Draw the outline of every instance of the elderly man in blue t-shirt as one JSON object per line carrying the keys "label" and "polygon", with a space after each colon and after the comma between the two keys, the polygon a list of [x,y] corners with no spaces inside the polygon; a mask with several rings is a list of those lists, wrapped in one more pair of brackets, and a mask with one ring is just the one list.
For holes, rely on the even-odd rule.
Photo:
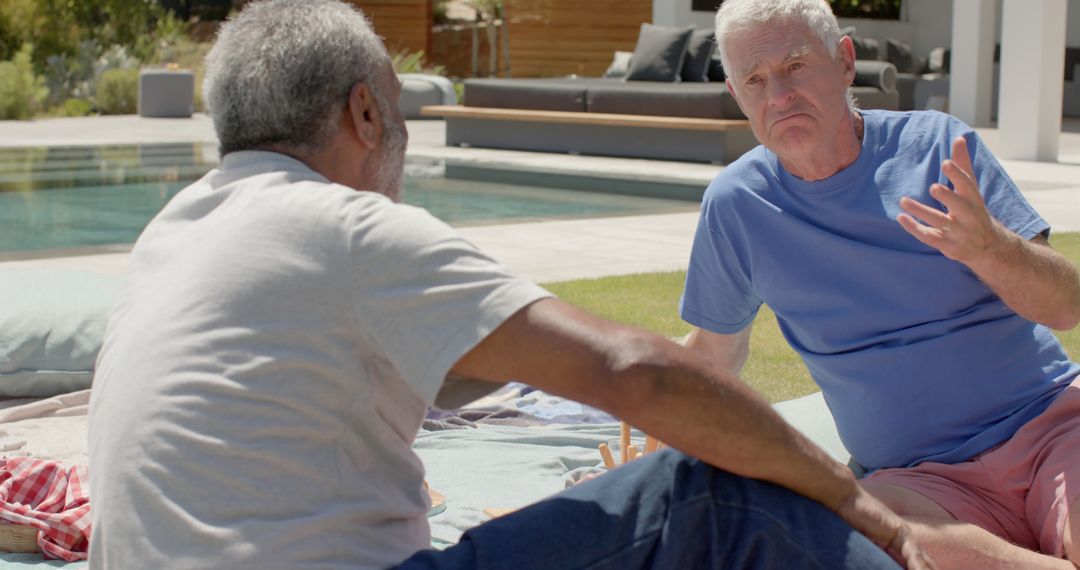
{"label": "elderly man in blue t-shirt", "polygon": [[1080,321],[1080,280],[1075,267],[1048,246],[1049,225],[1035,212],[972,129],[953,117],[935,112],[862,111],[855,108],[846,90],[855,75],[852,39],[841,37],[835,17],[823,0],[727,0],[717,14],[717,39],[729,86],[761,144],[720,173],[706,191],[681,307],[683,319],[698,327],[687,343],[729,370],[738,371],[747,358],[751,324],[762,302],[774,309],[783,333],[822,389],[844,442],[857,462],[874,472],[862,484],[911,521],[941,567],[1071,567],[1080,561],[1080,524],[1070,525],[1080,510],[1080,366],[1070,360],[1050,329],[1070,329]]}

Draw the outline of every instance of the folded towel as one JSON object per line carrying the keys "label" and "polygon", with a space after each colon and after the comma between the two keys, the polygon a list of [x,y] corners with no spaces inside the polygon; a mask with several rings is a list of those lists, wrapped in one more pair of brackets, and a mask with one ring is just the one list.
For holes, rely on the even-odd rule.
{"label": "folded towel", "polygon": [[34,527],[39,530],[38,543],[47,558],[60,559],[70,562],[86,559],[90,533],[88,474],[85,466],[66,466],[60,462],[29,458],[7,458],[0,461],[0,519],[10,523]]}

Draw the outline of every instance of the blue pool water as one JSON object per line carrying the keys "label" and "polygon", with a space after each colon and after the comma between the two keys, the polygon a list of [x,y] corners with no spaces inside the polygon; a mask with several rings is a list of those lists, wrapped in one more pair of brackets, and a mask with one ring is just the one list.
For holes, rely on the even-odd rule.
{"label": "blue pool water", "polygon": [[[81,250],[133,243],[145,225],[176,193],[217,165],[216,148],[203,144],[180,144],[113,147],[63,147],[0,149],[0,259],[50,254],[77,253]],[[587,217],[597,217],[695,210],[695,202],[509,184],[482,180],[448,178],[442,165],[409,163],[406,170],[405,201],[425,208],[444,221],[459,226]]]}

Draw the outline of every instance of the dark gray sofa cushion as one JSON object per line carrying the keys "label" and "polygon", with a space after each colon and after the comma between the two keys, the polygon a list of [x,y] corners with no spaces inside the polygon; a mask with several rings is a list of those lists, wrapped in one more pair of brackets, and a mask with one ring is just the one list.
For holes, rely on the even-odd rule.
{"label": "dark gray sofa cushion", "polygon": [[896,79],[896,90],[899,96],[898,105],[898,110],[911,110],[915,109],[914,96],[915,87],[921,79],[920,75],[909,73],[898,73]]}
{"label": "dark gray sofa cushion", "polygon": [[861,87],[872,87],[888,92],[895,91],[896,87],[896,67],[891,63],[883,61],[855,60],[855,75],[853,85]]}
{"label": "dark gray sofa cushion", "polygon": [[686,54],[687,44],[694,29],[693,26],[675,28],[642,23],[638,39],[625,80],[636,81],[678,82]]}
{"label": "dark gray sofa cushion", "polygon": [[[472,107],[512,108],[555,111],[586,112],[586,87],[590,81],[577,79],[507,79],[470,79],[465,81],[464,96],[464,105]],[[619,80],[596,79],[592,81],[615,82]]]}
{"label": "dark gray sofa cushion", "polygon": [[886,60],[894,65],[898,73],[916,73],[920,70],[916,68],[916,62],[909,44],[893,38],[886,38]]}
{"label": "dark gray sofa cushion", "polygon": [[1066,47],[1065,56],[1065,81],[1072,81],[1076,80],[1074,75],[1076,67],[1080,64],[1080,47]]}
{"label": "dark gray sofa cushion", "polygon": [[[724,82],[688,83],[625,82],[616,79],[592,78],[535,78],[531,79],[471,79],[466,81],[464,100],[465,106],[646,115],[718,119],[741,119],[745,118]],[[858,86],[851,89],[862,108],[898,109],[899,95],[895,90],[887,91],[871,86]],[[886,62],[877,62],[881,65],[892,66]]]}
{"label": "dark gray sofa cushion", "polygon": [[714,53],[710,59],[707,74],[710,82],[724,82],[726,79],[726,74],[723,67],[722,62],[718,54]]}
{"label": "dark gray sofa cushion", "polygon": [[708,73],[710,62],[715,46],[715,33],[710,30],[695,30],[691,35],[687,45],[687,53],[681,71],[681,78],[683,82],[704,82],[709,80]]}
{"label": "dark gray sofa cushion", "polygon": [[863,60],[881,60],[880,45],[877,39],[857,35],[852,28],[852,33],[844,34],[850,36],[853,42],[856,54],[856,59]]}
{"label": "dark gray sofa cushion", "polygon": [[895,110],[899,110],[899,100],[900,96],[898,91],[883,91],[875,87],[857,86],[849,88],[856,101],[858,107],[864,109],[874,109]]}
{"label": "dark gray sofa cushion", "polygon": [[587,108],[589,112],[717,119],[741,119],[745,117],[723,83],[642,84],[624,83],[591,87],[587,91]]}

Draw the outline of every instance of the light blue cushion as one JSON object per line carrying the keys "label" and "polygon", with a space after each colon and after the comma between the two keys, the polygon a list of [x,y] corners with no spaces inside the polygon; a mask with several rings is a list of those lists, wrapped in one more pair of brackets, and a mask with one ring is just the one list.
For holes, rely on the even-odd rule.
{"label": "light blue cushion", "polygon": [[90,388],[95,362],[101,346],[109,313],[120,286],[120,278],[91,272],[59,268],[1,268],[0,273],[0,347],[0,397],[45,397]]}
{"label": "light blue cushion", "polygon": [[773,407],[782,417],[836,460],[851,466],[857,475],[861,475],[861,468],[851,462],[851,456],[840,439],[834,420],[821,392],[817,392],[807,396],[774,404]]}

